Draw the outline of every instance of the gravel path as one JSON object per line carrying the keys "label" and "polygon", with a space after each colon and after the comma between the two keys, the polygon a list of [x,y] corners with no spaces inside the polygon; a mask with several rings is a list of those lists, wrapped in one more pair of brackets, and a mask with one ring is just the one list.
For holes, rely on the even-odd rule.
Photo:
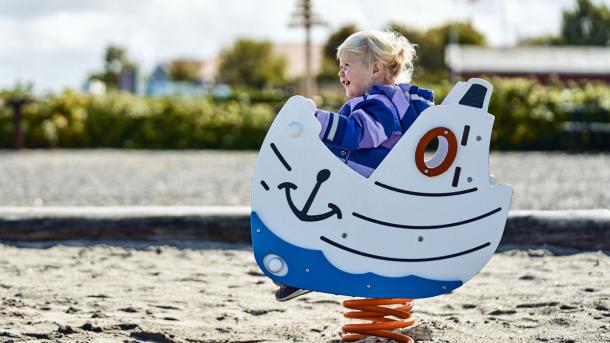
{"label": "gravel path", "polygon": [[[18,152],[0,151],[0,206],[116,206],[181,205],[250,205],[250,178],[255,164],[256,152],[196,151],[63,150],[35,151]],[[512,184],[515,190],[511,209],[550,210],[610,208],[610,194],[607,190],[610,183],[610,154],[578,154],[527,152],[491,153],[490,167],[498,182]]]}

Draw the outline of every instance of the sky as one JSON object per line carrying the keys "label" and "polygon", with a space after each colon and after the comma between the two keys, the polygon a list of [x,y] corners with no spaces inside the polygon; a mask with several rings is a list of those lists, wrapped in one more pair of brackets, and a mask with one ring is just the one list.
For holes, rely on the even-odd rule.
{"label": "sky", "polygon": [[[237,38],[265,39],[280,43],[301,42],[304,38],[304,30],[289,27],[291,14],[295,9],[297,0],[10,0],[0,0],[0,88],[12,87],[18,83],[33,83],[37,92],[58,91],[67,87],[80,88],[87,76],[102,69],[102,58],[106,46],[111,43],[125,47],[130,58],[136,62],[144,73],[150,73],[156,64],[174,58],[207,59],[216,56],[221,49],[229,47]],[[361,29],[383,29],[390,21],[399,22],[421,30],[449,21],[470,20],[477,29],[484,33],[489,43],[494,46],[508,46],[523,38],[559,32],[562,10],[576,6],[574,0],[312,0],[315,12],[329,25],[313,29],[313,41],[322,44],[330,33],[345,24],[354,23]],[[610,0],[596,0],[595,3],[610,5]]]}

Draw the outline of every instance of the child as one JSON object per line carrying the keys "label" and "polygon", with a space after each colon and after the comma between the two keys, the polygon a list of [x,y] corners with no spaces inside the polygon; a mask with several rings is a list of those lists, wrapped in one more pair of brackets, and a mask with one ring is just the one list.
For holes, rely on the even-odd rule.
{"label": "child", "polygon": [[[333,154],[359,174],[368,178],[423,110],[433,105],[433,92],[407,83],[396,83],[400,81],[409,82],[413,71],[414,47],[406,38],[396,33],[376,31],[363,31],[352,34],[339,46],[337,56],[340,65],[338,75],[349,99],[337,113],[317,109],[315,114],[321,125],[320,138]],[[280,301],[286,301],[310,291],[281,284],[275,298]]]}

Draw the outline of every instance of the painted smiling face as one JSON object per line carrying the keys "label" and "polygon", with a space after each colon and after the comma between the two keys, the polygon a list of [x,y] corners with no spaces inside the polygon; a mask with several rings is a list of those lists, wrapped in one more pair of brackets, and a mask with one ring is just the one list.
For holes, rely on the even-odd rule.
{"label": "painted smiling face", "polygon": [[[494,119],[487,111],[492,86],[483,80],[473,79],[465,83],[458,84],[442,104],[425,110],[371,176],[364,179],[331,154],[318,137],[320,125],[314,116],[315,106],[302,97],[292,97],[284,106],[272,124],[261,148],[253,178],[251,223],[254,254],[258,264],[265,274],[278,282],[312,290],[353,296],[422,298],[449,292],[473,277],[489,260],[500,241],[506,219],[512,193],[510,186],[490,184],[488,165],[489,140]],[[438,149],[432,158],[424,160],[424,151],[429,142],[436,138],[439,142]]]}

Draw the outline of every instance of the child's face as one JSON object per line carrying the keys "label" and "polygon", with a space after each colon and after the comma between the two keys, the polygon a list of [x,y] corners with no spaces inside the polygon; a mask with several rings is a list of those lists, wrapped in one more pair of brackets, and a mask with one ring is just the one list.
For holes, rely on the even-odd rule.
{"label": "child's face", "polygon": [[341,83],[345,89],[346,95],[350,98],[361,96],[373,86],[376,80],[373,77],[373,73],[366,60],[363,56],[348,52],[343,52],[339,58],[340,67],[338,74]]}

